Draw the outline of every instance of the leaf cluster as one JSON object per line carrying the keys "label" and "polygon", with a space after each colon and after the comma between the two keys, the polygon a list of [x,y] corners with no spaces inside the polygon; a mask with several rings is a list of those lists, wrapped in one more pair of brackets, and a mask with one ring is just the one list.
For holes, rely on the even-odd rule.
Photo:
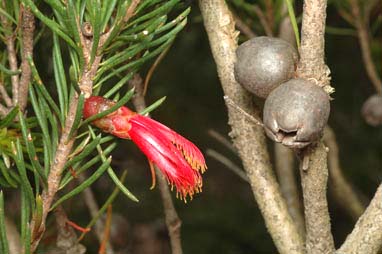
{"label": "leaf cluster", "polygon": [[[63,195],[52,205],[52,209],[80,193],[106,172],[119,190],[134,201],[139,201],[124,185],[111,166],[111,154],[117,143],[114,137],[100,133],[87,124],[92,120],[82,121],[82,113],[85,97],[80,88],[81,80],[95,61],[100,61],[92,80],[94,89],[93,94],[99,94],[117,101],[117,105],[104,114],[109,113],[126,103],[133,95],[134,89],[126,90],[126,84],[143,65],[159,55],[168,48],[185,25],[190,9],[178,11],[178,16],[173,17],[172,11],[180,8],[180,0],[140,0],[136,8],[129,14],[129,9],[135,1],[127,0],[110,0],[106,1],[94,0],[45,0],[44,3],[30,0],[14,1],[10,4],[0,8],[0,14],[14,24],[9,30],[0,29],[0,39],[16,29],[20,6],[30,9],[41,22],[42,31],[52,38],[51,58],[53,67],[54,86],[43,80],[32,58],[28,59],[32,74],[32,82],[29,87],[29,98],[30,106],[27,115],[16,107],[0,122],[0,151],[3,158],[0,162],[0,186],[4,188],[13,187],[21,190],[21,235],[26,253],[28,253],[30,238],[41,222],[42,204],[41,192],[47,188],[49,175],[55,160],[55,155],[60,142],[68,142],[74,137],[74,146],[61,173],[60,189]],[[63,140],[63,132],[73,98],[78,100],[73,124],[70,129],[67,140]],[[6,243],[4,219],[4,196],[0,191],[0,243]],[[6,65],[6,52],[0,52],[0,75],[13,75]],[[88,178],[73,189],[67,188],[68,184],[75,179],[78,174],[89,174]],[[164,100],[160,100],[147,109],[144,114],[157,107]],[[0,244],[0,253],[8,253],[8,245]],[[32,219],[35,223],[35,228],[31,229],[29,224]],[[69,66],[63,59],[70,59]],[[9,88],[9,82],[3,83]],[[103,116],[98,114],[95,118]]]}

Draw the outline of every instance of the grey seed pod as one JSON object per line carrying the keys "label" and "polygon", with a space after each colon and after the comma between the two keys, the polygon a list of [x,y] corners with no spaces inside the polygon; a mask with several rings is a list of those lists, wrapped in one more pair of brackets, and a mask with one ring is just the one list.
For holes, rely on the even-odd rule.
{"label": "grey seed pod", "polygon": [[375,95],[370,96],[363,105],[361,113],[365,120],[368,124],[375,127],[381,125],[382,125],[382,95],[378,94],[373,94]]}
{"label": "grey seed pod", "polygon": [[235,76],[236,80],[246,89],[250,92],[262,98],[266,98],[272,90],[273,90],[282,83],[287,81],[293,77],[298,59],[298,55],[296,49],[287,42],[278,38],[266,37],[256,37],[240,45],[236,50],[237,60],[234,66]]}
{"label": "grey seed pod", "polygon": [[321,88],[308,80],[302,79],[294,79],[282,84],[271,92],[265,102],[263,114],[263,118],[264,126],[267,136],[276,142],[280,142],[286,146],[293,148],[302,148],[312,143],[321,137],[329,116],[330,110],[330,99],[327,93]]}

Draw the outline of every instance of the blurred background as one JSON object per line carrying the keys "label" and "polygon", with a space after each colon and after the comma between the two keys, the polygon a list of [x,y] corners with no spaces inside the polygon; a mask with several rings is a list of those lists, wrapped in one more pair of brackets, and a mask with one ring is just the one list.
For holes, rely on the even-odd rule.
{"label": "blurred background", "polygon": [[[212,149],[240,167],[241,163],[237,155],[216,139],[210,132],[217,133],[229,140],[228,135],[230,129],[227,123],[227,113],[221,88],[200,13],[196,1],[186,1],[185,5],[191,5],[192,9],[187,26],[179,35],[175,43],[154,73],[149,86],[146,99],[149,104],[166,95],[166,101],[151,114],[153,118],[165,124],[191,140],[200,147],[206,156],[208,170],[203,176],[203,192],[186,204],[173,195],[176,208],[182,221],[182,240],[184,253],[223,253],[230,254],[253,253],[277,253],[265,226],[248,183],[243,180],[225,166],[206,153]],[[340,161],[345,174],[365,200],[369,200],[382,180],[382,127],[371,127],[366,124],[360,113],[362,105],[367,98],[375,92],[366,74],[357,37],[355,32],[342,35],[332,30],[326,37],[326,61],[331,70],[332,84],[336,91],[333,95],[332,108],[329,123],[335,132],[340,149]],[[161,254],[170,253],[162,206],[158,188],[150,190],[151,176],[146,157],[129,141],[121,140],[113,155],[113,166],[120,172],[126,168],[128,174],[125,184],[139,199],[140,203],[134,203],[121,194],[113,204],[113,226],[117,233],[112,239],[113,246],[122,253],[149,254]],[[329,192],[329,206],[336,245],[340,244],[351,230],[355,222],[345,211],[340,208]],[[70,219],[84,225],[89,221],[90,216],[79,195],[64,204]],[[378,21],[373,48],[377,70],[381,75],[381,3],[373,12],[373,18]],[[103,203],[113,190],[115,184],[105,175],[92,186],[99,204]],[[352,28],[339,14],[337,6],[331,4],[328,8],[328,26],[335,28]],[[96,237],[89,233],[84,240],[89,253],[97,253]],[[42,44],[36,50],[36,58],[44,56],[44,48]],[[297,3],[297,16],[301,14],[302,4]],[[256,29],[258,22],[245,20]],[[269,152],[273,153],[273,144],[269,143]],[[248,39],[244,36],[240,36],[240,43]],[[296,178],[299,172],[296,165]]]}

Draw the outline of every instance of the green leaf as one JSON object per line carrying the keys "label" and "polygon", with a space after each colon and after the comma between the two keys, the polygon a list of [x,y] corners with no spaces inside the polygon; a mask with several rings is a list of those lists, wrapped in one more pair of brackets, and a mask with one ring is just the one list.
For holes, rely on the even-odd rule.
{"label": "green leaf", "polygon": [[100,36],[102,33],[101,28],[102,30],[102,21],[101,10],[100,12],[101,7],[99,1],[95,1],[93,4],[94,12],[94,20],[92,20],[93,34],[93,42],[91,51],[89,64],[92,65],[94,61],[95,57],[97,53],[100,37]]}
{"label": "green leaf", "polygon": [[300,48],[300,39],[299,32],[298,28],[295,14],[294,9],[294,7],[292,3],[293,0],[285,0],[286,2],[289,15],[294,32],[296,40],[297,47]]}
{"label": "green leaf", "polygon": [[43,211],[43,203],[42,199],[40,195],[37,195],[36,200],[36,208],[34,211],[33,218],[34,222],[34,226],[33,230],[34,234],[36,234],[41,225],[42,221]]}
{"label": "green leaf", "polygon": [[11,122],[12,124],[12,122],[15,118],[18,113],[19,109],[18,106],[14,107],[0,122],[0,129],[7,127],[8,127]]}
{"label": "green leaf", "polygon": [[65,6],[60,2],[62,1],[54,0],[43,0],[48,4],[61,15],[64,15],[66,10]]}
{"label": "green leaf", "polygon": [[164,97],[163,97],[152,104],[148,107],[147,107],[142,111],[138,113],[142,115],[146,115],[148,114],[152,111],[156,109],[158,107],[165,101],[166,97],[165,95]]}
{"label": "green leaf", "polygon": [[21,243],[23,244],[24,252],[26,254],[30,254],[30,233],[29,220],[31,208],[30,207],[30,203],[31,203],[33,199],[31,200],[29,199],[28,194],[25,188],[22,185],[21,190],[21,208],[20,206],[21,214]]}
{"label": "green leaf", "polygon": [[0,191],[0,247],[1,253],[6,254],[10,253],[9,252],[8,240],[6,232],[5,219],[4,200],[3,193],[4,192]]}
{"label": "green leaf", "polygon": [[[120,191],[121,190],[117,187],[115,187],[113,191],[102,206],[98,211],[97,213],[87,225],[86,228],[90,228],[93,227],[98,220],[103,214],[106,210],[109,205],[112,204],[115,199],[118,195]],[[123,183],[126,177],[128,171],[124,170],[122,175],[120,179],[120,182]],[[85,235],[87,233],[83,232],[79,238],[80,239],[82,239]]]}
{"label": "green leaf", "polygon": [[103,97],[108,98],[109,98],[115,93],[119,91],[121,87],[122,87],[132,78],[135,73],[136,72],[131,72],[128,74],[123,78],[108,91]]}
{"label": "green leaf", "polygon": [[53,210],[60,204],[66,200],[80,193],[85,189],[88,187],[98,179],[105,171],[109,166],[111,161],[111,157],[109,157],[109,158],[105,160],[101,166],[89,177],[83,182],[78,186],[68,193],[66,194],[57,201],[51,208],[51,210]]}
{"label": "green leaf", "polygon": [[[111,167],[108,167],[107,171],[110,177],[119,189],[129,198],[133,201],[135,202],[139,202],[139,201],[123,184],[118,178]],[[99,154],[103,162],[107,161],[106,160],[106,158],[102,149],[100,145],[98,145],[97,148]],[[89,130],[94,138],[95,136],[95,134],[91,126],[88,126]]]}
{"label": "green leaf", "polygon": [[72,159],[68,161],[64,167],[64,169],[66,169],[71,166],[80,161],[81,161],[87,156],[95,149],[97,145],[99,145],[101,139],[101,135],[99,135],[88,144],[80,154],[76,156]]}
{"label": "green leaf", "polygon": [[[97,163],[101,160],[100,156],[96,156],[84,164],[77,170],[74,169],[75,174],[80,174],[88,169]],[[67,172],[65,176],[62,179],[59,189],[61,189],[63,188],[74,178],[71,172]],[[107,156],[114,150],[117,145],[115,142],[111,144],[103,151],[105,156]],[[80,165],[77,165],[73,167],[75,168]]]}
{"label": "green leaf", "polygon": [[27,152],[29,156],[29,158],[32,164],[33,170],[33,171],[38,173],[42,180],[45,185],[47,184],[47,178],[41,165],[36,154],[36,149],[33,143],[33,140],[31,135],[26,124],[25,119],[22,112],[20,110],[18,115],[22,133],[23,138],[24,142],[26,145]]}
{"label": "green leaf", "polygon": [[74,133],[78,130],[79,125],[82,118],[83,113],[83,109],[85,100],[85,96],[82,92],[79,96],[77,109],[75,115],[75,116],[72,127],[69,133],[68,138],[67,140],[69,141],[72,137]]}
{"label": "green leaf", "polygon": [[101,29],[102,32],[104,32],[107,26],[111,16],[115,8],[115,6],[117,2],[117,0],[109,0],[107,1],[103,1],[103,5],[101,11],[101,17],[103,17]]}
{"label": "green leaf", "polygon": [[61,37],[64,40],[72,47],[78,50],[79,49],[78,47],[73,41],[66,33],[62,31],[60,25],[58,24],[54,21],[48,18],[42,13],[41,12],[33,2],[32,0],[22,0],[23,3],[30,7],[31,10],[35,15],[38,18],[55,33]]}
{"label": "green leaf", "polygon": [[62,59],[61,51],[59,41],[56,35],[54,33],[53,36],[53,63],[54,75],[56,83],[57,91],[59,102],[61,115],[60,119],[65,119],[65,116],[68,109],[68,88],[65,76],[65,71],[63,67],[64,65]]}
{"label": "green leaf", "polygon": [[25,195],[28,201],[28,203],[32,208],[33,209],[34,204],[33,200],[34,200],[33,190],[27,176],[24,158],[22,149],[21,144],[19,139],[18,138],[15,145],[12,141],[12,143],[13,157],[20,176],[20,184],[22,189],[25,193]]}
{"label": "green leaf", "polygon": [[0,71],[8,75],[17,75],[21,73],[21,70],[13,71],[8,69],[3,65],[0,63]]}
{"label": "green leaf", "polygon": [[[32,74],[37,85],[34,87],[37,87],[36,92],[37,90],[37,95],[44,97],[44,98],[56,114],[58,116],[62,117],[62,116],[58,107],[55,103],[53,99],[50,95],[49,93],[46,89],[39,75],[35,65],[32,59],[30,58],[28,58],[29,63],[31,67],[32,73]],[[61,124],[65,123],[64,122],[64,119],[60,118]]]}
{"label": "green leaf", "polygon": [[17,183],[10,175],[8,171],[9,170],[6,166],[2,160],[0,160],[0,171],[5,180],[11,187],[15,188],[17,187]]}

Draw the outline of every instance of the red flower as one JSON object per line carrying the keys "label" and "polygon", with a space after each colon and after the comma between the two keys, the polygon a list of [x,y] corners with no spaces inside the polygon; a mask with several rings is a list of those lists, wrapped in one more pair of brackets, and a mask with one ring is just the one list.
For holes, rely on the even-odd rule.
{"label": "red flower", "polygon": [[[112,113],[102,118],[93,121],[92,124],[104,131],[120,138],[131,139],[149,159],[149,161],[155,163],[166,177],[171,185],[176,187],[177,191],[181,198],[186,198],[188,194],[192,198],[193,194],[201,191],[202,183],[201,173],[204,173],[207,167],[203,156],[199,149],[191,142],[166,126],[148,117],[146,117],[138,114],[123,106]],[[83,116],[87,118],[108,109],[113,106],[115,102],[99,96],[92,96],[85,101]]]}

